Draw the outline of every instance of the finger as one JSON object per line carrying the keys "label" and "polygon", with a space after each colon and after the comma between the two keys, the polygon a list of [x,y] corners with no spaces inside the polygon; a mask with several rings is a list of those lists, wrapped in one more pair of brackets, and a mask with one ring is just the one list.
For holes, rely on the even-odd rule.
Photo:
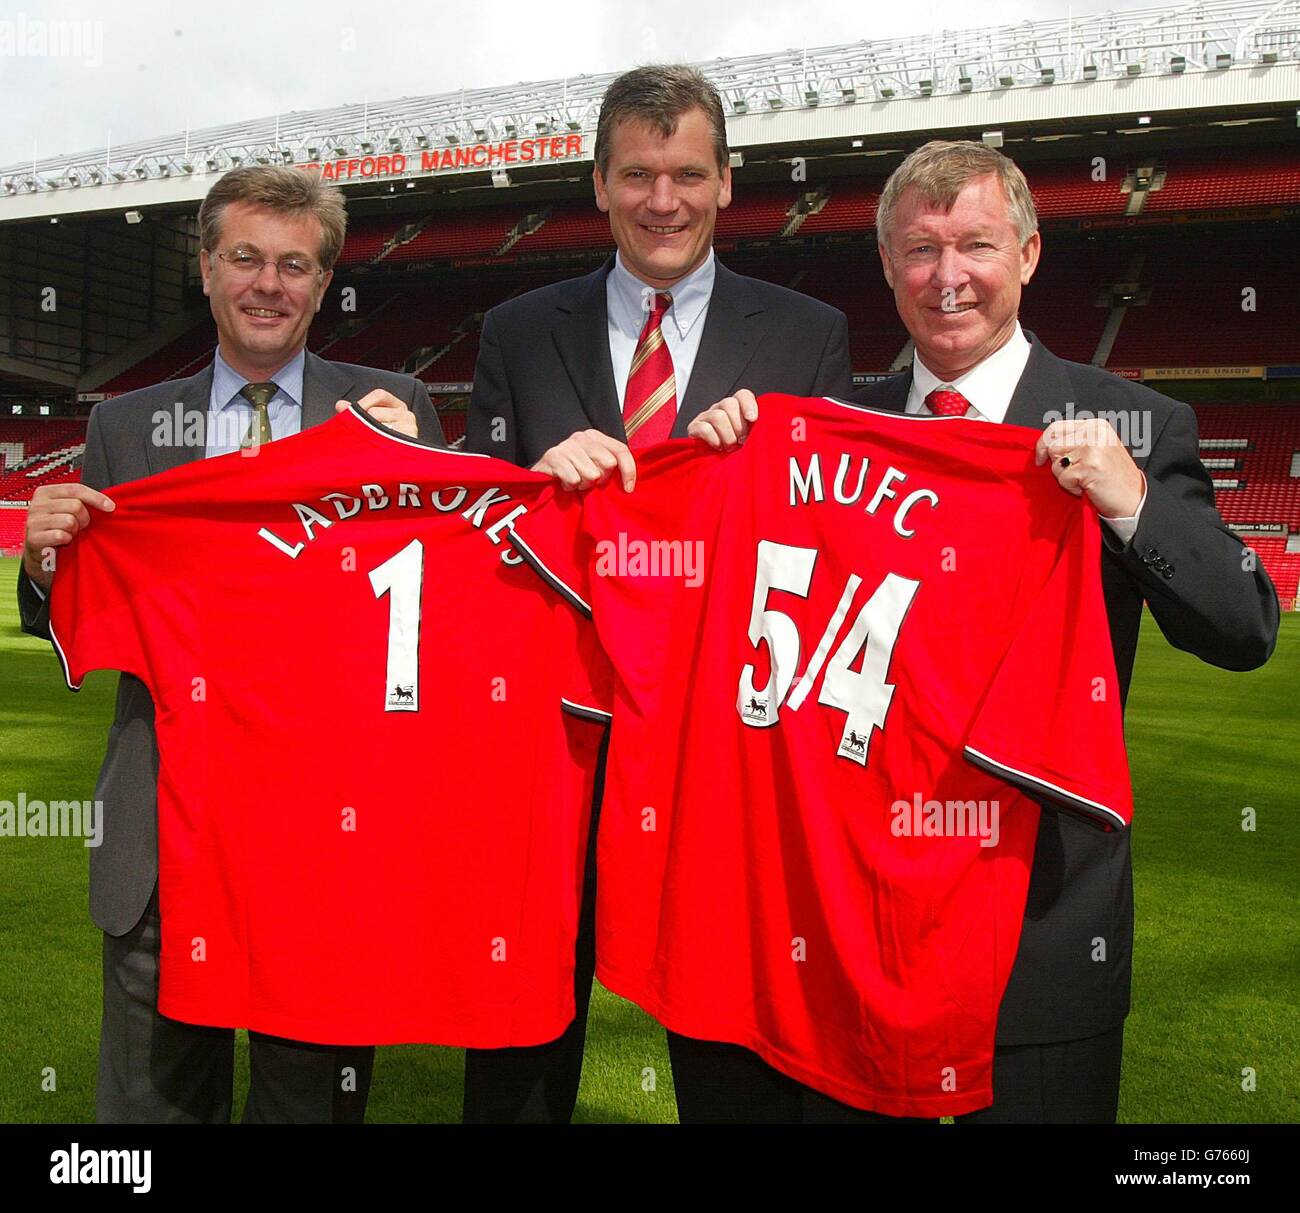
{"label": "finger", "polygon": [[753,392],[747,389],[739,389],[736,394],[736,398],[739,403],[742,415],[751,424],[757,420],[759,412],[757,400]]}
{"label": "finger", "polygon": [[737,434],[735,422],[725,409],[716,409],[709,420],[721,440],[723,449],[728,450],[740,444],[740,435]]}
{"label": "finger", "polygon": [[584,451],[574,455],[571,460],[571,466],[575,469],[579,479],[579,487],[587,487],[603,481],[609,474],[607,470],[603,469],[590,457]]}
{"label": "finger", "polygon": [[[71,509],[70,502],[83,502],[87,505],[108,513],[115,508],[114,502],[103,493],[80,483],[71,483],[51,487],[56,491],[40,502],[43,508]],[[35,494],[31,505],[35,509],[37,502]]]}
{"label": "finger", "polygon": [[716,450],[722,450],[722,440],[710,422],[701,418],[697,418],[696,422],[692,423],[691,429],[695,437],[703,441],[712,448]]}
{"label": "finger", "polygon": [[620,465],[617,451],[610,447],[602,446],[583,452],[589,459],[604,471],[611,471]]}
{"label": "finger", "polygon": [[391,393],[383,389],[373,389],[360,398],[358,404],[368,411],[376,405],[383,405],[403,407],[402,402]]}
{"label": "finger", "polygon": [[625,444],[619,443],[615,454],[624,492],[631,492],[635,486],[636,480],[636,463],[631,451]]}
{"label": "finger", "polygon": [[734,433],[737,445],[743,442],[749,430],[749,422],[745,416],[739,400],[733,398],[726,402],[723,412]]}
{"label": "finger", "polygon": [[74,535],[82,526],[74,514],[67,512],[59,512],[47,516],[42,520],[45,528]]}
{"label": "finger", "polygon": [[560,457],[548,461],[547,467],[538,469],[544,471],[559,483],[564,489],[577,490],[582,484],[582,478],[578,470],[570,459]]}

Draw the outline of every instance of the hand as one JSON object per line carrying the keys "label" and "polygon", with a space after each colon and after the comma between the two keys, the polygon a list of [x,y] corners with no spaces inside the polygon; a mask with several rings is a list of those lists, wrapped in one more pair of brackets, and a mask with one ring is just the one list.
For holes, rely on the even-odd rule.
{"label": "hand", "polygon": [[747,389],[739,389],[735,396],[726,397],[695,418],[687,429],[688,435],[702,440],[715,449],[723,451],[734,450],[742,444],[750,427],[758,418],[758,406],[754,394]]}
{"label": "hand", "polygon": [[637,475],[635,461],[626,444],[597,430],[589,429],[574,434],[548,450],[531,469],[551,476],[567,489],[587,489],[605,481],[617,469],[620,474],[624,491],[631,492]]}
{"label": "hand", "polygon": [[[379,423],[413,438],[418,438],[418,425],[415,415],[407,404],[386,390],[376,388],[364,396],[356,403],[371,417]],[[336,404],[336,413],[351,407],[350,402],[340,399]]]}
{"label": "hand", "polygon": [[30,580],[45,592],[49,591],[53,578],[53,571],[44,567],[45,550],[65,545],[90,524],[92,508],[109,513],[115,508],[114,502],[102,493],[80,483],[41,485],[35,491],[27,514],[23,558],[23,568]]}
{"label": "hand", "polygon": [[1109,421],[1099,419],[1054,421],[1043,433],[1036,446],[1035,456],[1038,466],[1050,459],[1052,472],[1063,489],[1077,496],[1085,494],[1101,516],[1108,518],[1131,517],[1139,508],[1145,489],[1145,478]]}

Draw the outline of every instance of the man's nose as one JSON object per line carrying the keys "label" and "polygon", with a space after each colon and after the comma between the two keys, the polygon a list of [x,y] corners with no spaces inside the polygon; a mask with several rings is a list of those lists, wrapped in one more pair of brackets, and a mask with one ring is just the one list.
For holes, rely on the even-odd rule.
{"label": "man's nose", "polygon": [[933,283],[938,289],[962,287],[968,281],[968,275],[960,251],[950,246],[941,249],[935,263],[932,276]]}
{"label": "man's nose", "polygon": [[268,294],[279,294],[283,285],[279,272],[277,262],[268,260],[262,266],[254,278],[254,285],[258,291]]}
{"label": "man's nose", "polygon": [[671,176],[665,173],[656,175],[648,203],[649,209],[659,214],[670,214],[676,211],[678,204],[678,197],[675,185]]}

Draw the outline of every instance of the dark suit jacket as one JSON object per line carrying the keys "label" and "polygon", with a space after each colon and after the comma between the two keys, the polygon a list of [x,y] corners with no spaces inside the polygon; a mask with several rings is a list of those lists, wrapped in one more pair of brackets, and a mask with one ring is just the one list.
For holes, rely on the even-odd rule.
{"label": "dark suit jacket", "polygon": [[[600,269],[588,275],[539,288],[492,308],[485,316],[467,423],[466,450],[498,457],[521,466],[531,466],[545,451],[578,431],[593,428],[625,442],[626,438],[609,351],[606,278],[614,263],[612,256]],[[784,287],[735,274],[718,262],[704,328],[684,399],[680,400],[672,437],[683,437],[691,420],[709,406],[743,386],[757,392],[844,396],[851,388],[846,319],[841,311]]]}
{"label": "dark suit jacket", "polygon": [[[156,788],[158,765],[153,703],[144,683],[125,673],[119,680],[115,717],[94,798],[103,802],[103,839],[90,853],[90,903],[92,920],[109,935],[122,936],[134,927],[145,910],[157,879]],[[91,411],[81,482],[102,491],[204,457],[204,443],[157,445],[152,439],[158,410],[172,417],[177,403],[206,422],[213,373],[211,365],[191,378],[146,387],[100,403]],[[303,374],[302,429],[330,420],[338,399],[356,400],[379,387],[407,402],[416,416],[421,440],[443,446],[441,427],[425,386],[410,376],[324,360],[307,351]],[[22,630],[49,639],[48,606],[21,571],[17,582]]]}
{"label": "dark suit jacket", "polygon": [[[1148,450],[1131,452],[1147,477],[1147,495],[1133,540],[1125,546],[1103,523],[1102,579],[1122,698],[1127,699],[1144,599],[1168,642],[1216,666],[1243,671],[1261,665],[1273,653],[1280,613],[1275,590],[1263,570],[1243,571],[1242,542],[1231,533],[1216,510],[1211,480],[1200,461],[1195,416],[1190,407],[1096,367],[1060,360],[1028,333],[1032,349],[1004,421],[1040,430],[1072,402],[1075,411],[1141,414],[1148,426]],[[1083,1039],[1120,1024],[1129,1010],[1133,922],[1133,898],[1129,832],[1107,834],[1067,814],[1042,812],[1020,947],[999,1015],[997,1044],[1012,1045]],[[911,386],[911,370],[867,387],[851,398],[859,403],[902,411]],[[1106,961],[1092,960],[1096,939],[1105,940]]]}

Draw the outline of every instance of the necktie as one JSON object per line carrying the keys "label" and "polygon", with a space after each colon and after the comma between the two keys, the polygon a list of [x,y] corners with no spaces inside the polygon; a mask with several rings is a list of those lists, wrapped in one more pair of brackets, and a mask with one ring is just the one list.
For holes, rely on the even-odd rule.
{"label": "necktie", "polygon": [[950,417],[964,416],[970,406],[969,401],[959,392],[953,389],[940,387],[933,390],[925,397],[924,403],[931,413],[937,416]]}
{"label": "necktie", "polygon": [[629,446],[638,449],[666,439],[670,436],[676,410],[675,380],[672,359],[662,332],[662,318],[672,303],[671,293],[657,292],[636,347],[625,391],[623,417]]}
{"label": "necktie", "polygon": [[269,404],[279,388],[273,381],[263,383],[246,383],[240,390],[240,394],[253,405],[255,412],[250,426],[241,443],[241,448],[245,449],[272,441],[272,433],[269,415]]}

